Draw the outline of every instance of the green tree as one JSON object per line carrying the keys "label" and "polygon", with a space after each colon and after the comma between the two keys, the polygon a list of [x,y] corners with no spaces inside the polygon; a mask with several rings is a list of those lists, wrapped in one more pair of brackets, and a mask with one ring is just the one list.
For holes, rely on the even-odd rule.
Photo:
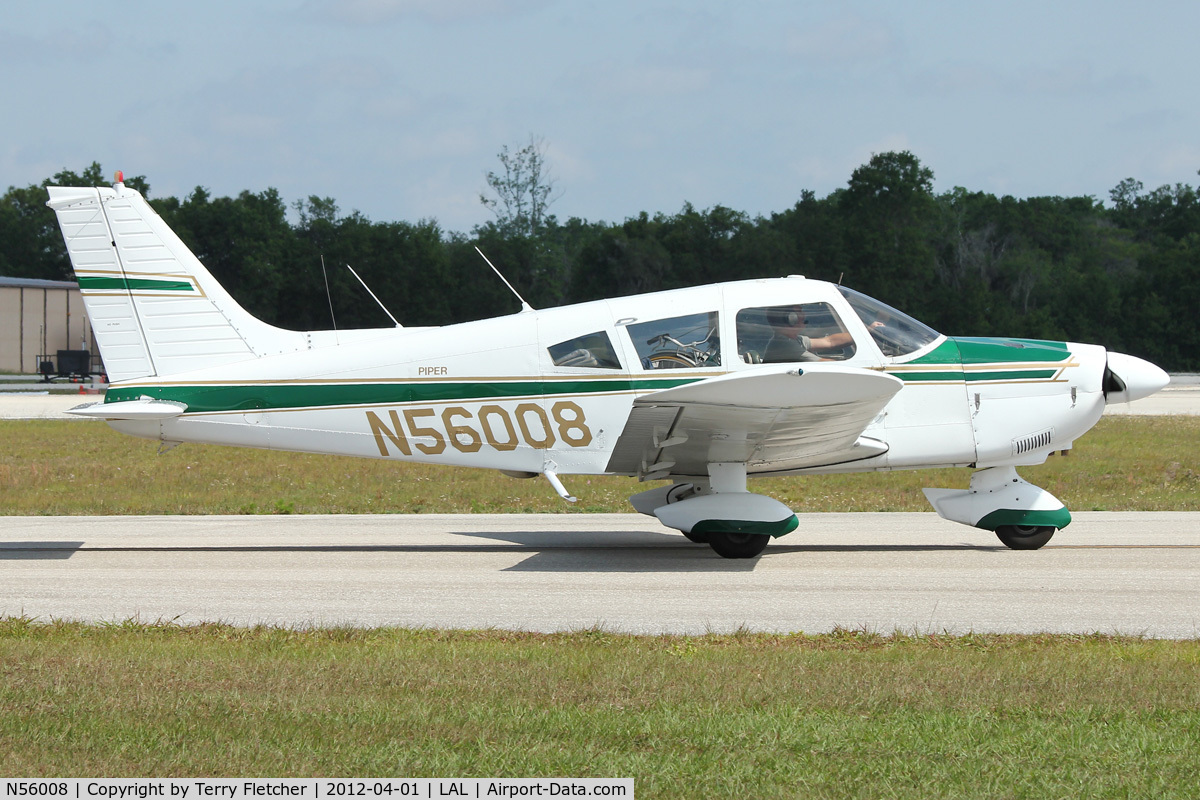
{"label": "green tree", "polygon": [[933,172],[908,151],[875,154],[867,164],[854,170],[844,193],[839,196],[847,258],[847,283],[876,294],[883,300],[920,315],[937,307],[930,294],[935,282],[935,254],[932,240],[937,223],[937,209],[933,194]]}
{"label": "green tree", "polygon": [[663,288],[670,279],[672,268],[672,255],[657,237],[658,230],[661,226],[661,218],[652,219],[644,212],[636,218],[628,220],[621,226],[608,226],[590,241],[579,254],[572,300],[577,302],[653,291]]}
{"label": "green tree", "polygon": [[[62,170],[41,183],[22,188],[9,187],[0,202],[0,275],[55,280],[73,280],[74,278],[54,212],[47,207],[47,186],[107,186],[112,182],[107,180],[99,163],[94,162],[80,173],[68,170]],[[128,178],[124,183],[145,195],[149,195],[149,186],[143,176]]]}
{"label": "green tree", "polygon": [[[769,219],[760,222],[760,227],[768,227],[789,241],[790,261],[787,272],[825,280],[838,281],[847,273],[848,259],[846,248],[849,238],[843,233],[844,223],[840,208],[840,196],[846,192],[842,189],[825,198],[817,198],[812,190],[804,190],[799,201],[790,209],[772,214]],[[869,287],[858,283],[851,274],[847,282],[855,288],[870,291]],[[786,273],[778,270],[775,275]]]}
{"label": "green tree", "polygon": [[554,194],[555,181],[546,162],[546,141],[531,134],[528,144],[513,152],[505,144],[498,155],[502,168],[501,172],[488,171],[486,178],[491,194],[480,194],[480,202],[497,216],[496,225],[505,233],[532,236],[540,232],[549,220],[548,208],[559,196]]}
{"label": "green tree", "polygon": [[154,203],[156,210],[229,293],[244,307],[258,318],[274,324],[288,325],[289,309],[281,303],[280,292],[287,279],[284,267],[292,232],[286,217],[286,206],[276,189],[268,189],[260,193],[242,192],[235,198],[213,198],[205,187],[198,187],[181,203],[173,199]]}

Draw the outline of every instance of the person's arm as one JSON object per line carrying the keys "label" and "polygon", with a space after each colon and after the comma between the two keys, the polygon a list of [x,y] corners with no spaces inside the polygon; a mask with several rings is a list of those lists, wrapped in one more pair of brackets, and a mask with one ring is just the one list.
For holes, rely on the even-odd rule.
{"label": "person's arm", "polygon": [[835,332],[822,337],[814,338],[810,338],[810,349],[819,351],[836,349],[844,347],[854,341],[848,332]]}

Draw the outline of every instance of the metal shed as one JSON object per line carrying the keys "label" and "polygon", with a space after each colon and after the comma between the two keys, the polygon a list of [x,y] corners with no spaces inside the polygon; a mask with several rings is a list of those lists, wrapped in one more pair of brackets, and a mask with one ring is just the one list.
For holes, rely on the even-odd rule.
{"label": "metal shed", "polygon": [[[40,358],[47,355],[54,358],[58,350],[98,352],[78,286],[74,281],[62,281],[0,277],[0,371],[38,375]],[[92,369],[99,369],[98,363]]]}

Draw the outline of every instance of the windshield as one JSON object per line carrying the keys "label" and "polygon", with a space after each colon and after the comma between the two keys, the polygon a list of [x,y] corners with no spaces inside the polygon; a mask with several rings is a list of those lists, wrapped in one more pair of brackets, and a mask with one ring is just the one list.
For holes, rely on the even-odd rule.
{"label": "windshield", "polygon": [[839,290],[866,326],[884,355],[892,357],[905,355],[919,350],[937,339],[940,334],[931,328],[911,317],[875,299],[848,288],[837,286]]}

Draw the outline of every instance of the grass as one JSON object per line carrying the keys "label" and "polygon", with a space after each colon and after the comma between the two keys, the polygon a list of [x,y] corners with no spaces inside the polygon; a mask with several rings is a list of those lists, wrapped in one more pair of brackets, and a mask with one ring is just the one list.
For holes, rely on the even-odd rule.
{"label": "grass", "polygon": [[821,636],[734,635],[690,637],[639,637],[592,631],[555,635],[485,632],[239,629],[223,626],[39,624],[23,618],[0,619],[0,773],[8,775],[304,776],[321,775],[432,777],[594,776],[635,777],[639,797],[1191,797],[1200,778],[1200,642],[1157,641],[1103,636],[882,636],[844,630]]}
{"label": "grass", "polygon": [[[1103,636],[881,635],[841,630],[822,636],[753,634],[639,637],[592,630],[557,635],[480,631],[237,628],[216,624],[182,627],[167,623],[94,625],[0,617],[0,775],[169,776],[634,777],[640,798],[917,797],[1191,797],[1200,783],[1200,643]],[[642,487],[628,478],[567,478],[580,506],[566,506],[540,481],[515,481],[490,472],[192,445],[156,457],[156,443],[129,438],[90,422],[4,421],[0,423],[0,514],[397,513],[432,511],[627,511],[627,496]],[[1197,510],[1200,418],[1105,418],[1071,453],[1021,473],[1079,510]],[[921,486],[966,486],[968,470],[769,479],[755,485],[801,511],[927,510]]]}
{"label": "grass", "polygon": [[[0,515],[526,512],[629,512],[628,496],[647,487],[632,479],[607,476],[563,476],[568,487],[581,501],[568,506],[541,480],[515,480],[494,472],[374,460],[275,452],[206,445],[185,445],[159,456],[156,443],[121,435],[104,425],[87,421],[0,421]],[[1195,455],[1200,449],[1200,417],[1120,417],[1103,419],[1067,456],[1052,456],[1045,465],[1021,469],[1023,477],[1055,494],[1074,510],[1200,510],[1200,478]],[[967,487],[969,469],[777,478],[752,481],[752,490],[773,496],[799,512],[842,511],[928,511],[921,487]]]}

